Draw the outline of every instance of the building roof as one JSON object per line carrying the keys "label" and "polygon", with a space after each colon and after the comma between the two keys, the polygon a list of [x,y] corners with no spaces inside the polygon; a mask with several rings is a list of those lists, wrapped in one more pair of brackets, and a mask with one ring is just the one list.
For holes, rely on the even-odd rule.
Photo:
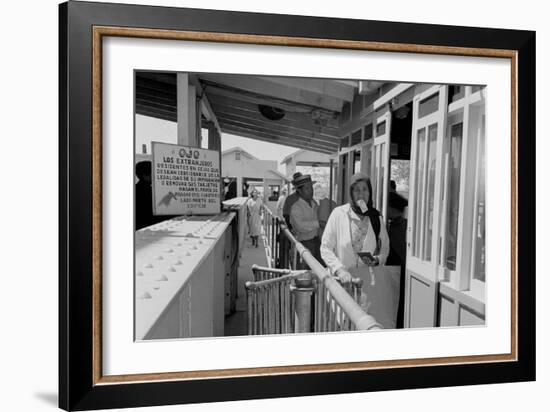
{"label": "building roof", "polygon": [[[281,162],[281,164],[285,164],[289,162],[294,158],[297,158],[303,154],[303,158],[296,163],[302,165],[325,164],[329,164],[330,156],[324,153],[314,152],[307,150],[301,149],[286,156]],[[306,158],[309,156],[313,157],[309,159]]]}
{"label": "building roof", "polygon": [[292,180],[288,178],[288,177],[276,170],[271,169],[267,171],[270,173],[272,173],[274,174],[285,181],[285,182],[289,182]]}
{"label": "building roof", "polygon": [[288,162],[291,158],[296,156],[298,154],[305,151],[304,149],[300,149],[286,156],[281,162],[281,164],[284,164]]}
{"label": "building roof", "polygon": [[249,152],[238,146],[237,146],[226,150],[221,153],[223,155],[221,156],[234,152],[243,152],[250,157],[255,160],[261,160],[249,153]]}

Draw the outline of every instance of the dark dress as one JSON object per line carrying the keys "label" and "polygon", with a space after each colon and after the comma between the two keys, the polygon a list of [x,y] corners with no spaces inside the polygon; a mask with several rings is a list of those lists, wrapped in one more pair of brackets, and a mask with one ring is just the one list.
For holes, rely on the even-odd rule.
{"label": "dark dress", "polygon": [[398,217],[391,220],[388,228],[388,232],[390,243],[390,251],[385,265],[399,266],[401,267],[400,276],[400,289],[397,314],[396,328],[404,328],[404,309],[405,279],[406,257],[406,242],[407,220],[402,217]]}

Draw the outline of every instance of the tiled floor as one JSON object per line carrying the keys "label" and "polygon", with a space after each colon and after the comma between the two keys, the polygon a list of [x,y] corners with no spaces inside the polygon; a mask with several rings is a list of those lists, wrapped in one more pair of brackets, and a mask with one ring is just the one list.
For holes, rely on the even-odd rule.
{"label": "tiled floor", "polygon": [[267,260],[263,237],[260,236],[258,248],[253,248],[249,237],[243,249],[238,270],[238,297],[236,303],[236,312],[225,318],[225,336],[238,336],[247,335],[246,302],[245,282],[253,280],[251,266],[255,264],[262,266],[267,266]]}

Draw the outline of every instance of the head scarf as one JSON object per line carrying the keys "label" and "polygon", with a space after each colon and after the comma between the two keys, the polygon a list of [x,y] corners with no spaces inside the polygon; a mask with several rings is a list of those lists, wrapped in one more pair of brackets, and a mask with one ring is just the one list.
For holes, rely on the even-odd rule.
{"label": "head scarf", "polygon": [[[378,216],[381,214],[373,206],[372,197],[373,199],[372,188],[370,179],[366,173],[358,172],[352,176],[350,180],[349,191],[349,203],[352,210],[359,216]],[[352,191],[355,184],[361,181],[366,181],[369,192],[369,199],[367,203],[367,212],[362,212],[361,208],[358,206],[353,198]]]}

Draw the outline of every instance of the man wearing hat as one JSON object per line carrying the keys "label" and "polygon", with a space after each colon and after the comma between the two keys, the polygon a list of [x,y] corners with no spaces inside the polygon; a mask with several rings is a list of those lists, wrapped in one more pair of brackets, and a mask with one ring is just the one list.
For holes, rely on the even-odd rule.
{"label": "man wearing hat", "polygon": [[309,175],[302,175],[293,180],[298,195],[298,199],[292,206],[290,212],[290,222],[296,237],[312,254],[319,262],[323,263],[320,254],[320,244],[319,231],[320,227],[318,219],[318,206],[313,197],[314,192],[313,187],[314,182]]}
{"label": "man wearing hat", "polygon": [[[286,224],[291,231],[292,227],[290,220],[290,213],[292,205],[300,198],[298,194],[295,190],[292,194],[288,195],[284,201],[283,208],[283,216]],[[291,183],[296,189],[296,179],[298,179],[302,176],[302,172],[297,172],[293,174],[293,178]]]}

